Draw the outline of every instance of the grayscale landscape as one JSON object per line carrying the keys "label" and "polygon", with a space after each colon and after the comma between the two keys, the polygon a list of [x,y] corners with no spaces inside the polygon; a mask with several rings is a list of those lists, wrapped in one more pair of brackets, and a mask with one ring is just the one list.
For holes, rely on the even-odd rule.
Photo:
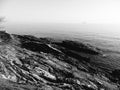
{"label": "grayscale landscape", "polygon": [[120,90],[120,19],[120,15],[119,11],[120,7],[120,1],[114,0],[80,0],[44,0],[0,0],[0,90]]}

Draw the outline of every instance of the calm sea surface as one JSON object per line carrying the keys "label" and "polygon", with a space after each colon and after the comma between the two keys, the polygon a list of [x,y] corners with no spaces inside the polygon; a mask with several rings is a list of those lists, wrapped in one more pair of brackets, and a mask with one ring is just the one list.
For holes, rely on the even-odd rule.
{"label": "calm sea surface", "polygon": [[65,39],[75,39],[79,41],[83,41],[84,42],[89,43],[97,47],[110,50],[118,52],[120,52],[120,29],[119,25],[99,25],[95,24],[83,25],[85,24],[81,25],[77,25],[63,24],[10,24],[6,26],[6,30],[11,33],[22,34],[29,34],[34,35],[38,37],[51,37]]}

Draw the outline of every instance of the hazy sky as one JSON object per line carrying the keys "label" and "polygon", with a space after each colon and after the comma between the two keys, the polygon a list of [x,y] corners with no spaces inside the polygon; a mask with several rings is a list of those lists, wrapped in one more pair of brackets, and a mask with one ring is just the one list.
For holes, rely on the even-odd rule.
{"label": "hazy sky", "polygon": [[116,24],[120,23],[120,0],[0,0],[0,12],[1,16],[5,16],[8,22],[15,23],[29,23],[38,23],[42,22],[47,23],[84,23],[103,23],[107,24],[109,23]]}
{"label": "hazy sky", "polygon": [[[7,26],[7,31],[13,32],[17,31],[25,33],[30,31],[37,32],[41,31],[48,32],[60,32],[65,33],[63,32],[69,33],[70,31],[79,32],[83,31],[90,32],[105,33],[105,35],[119,34],[117,35],[120,36],[120,0],[0,0],[0,16],[4,17],[5,15]],[[74,26],[71,25],[73,24]]]}

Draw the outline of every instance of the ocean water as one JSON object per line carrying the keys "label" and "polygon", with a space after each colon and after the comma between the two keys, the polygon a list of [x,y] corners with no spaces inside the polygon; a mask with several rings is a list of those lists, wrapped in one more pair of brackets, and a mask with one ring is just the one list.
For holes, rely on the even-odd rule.
{"label": "ocean water", "polygon": [[49,37],[65,39],[72,39],[85,42],[85,43],[89,43],[93,45],[94,46],[101,48],[110,50],[118,52],[120,52],[120,26],[118,25],[113,25],[93,24],[48,24],[44,23],[40,24],[25,24],[21,23],[23,24],[7,24],[5,30],[9,32],[9,33],[22,34],[28,34],[33,35],[39,37]]}

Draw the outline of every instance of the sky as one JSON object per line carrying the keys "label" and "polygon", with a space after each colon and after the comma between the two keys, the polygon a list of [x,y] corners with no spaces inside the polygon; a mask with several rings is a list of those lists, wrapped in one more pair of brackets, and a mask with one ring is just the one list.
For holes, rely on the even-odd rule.
{"label": "sky", "polygon": [[[119,28],[120,24],[120,0],[0,0],[0,15],[1,17],[5,17],[5,21],[9,24],[15,25],[16,24],[30,24],[27,26],[29,26],[34,23],[35,25],[36,23],[39,27],[39,24],[52,23],[72,24],[77,24],[88,25],[88,23],[91,28],[90,24],[94,25],[98,24],[102,25],[104,24],[108,25],[110,30],[106,30],[107,27],[105,27],[102,31],[110,32],[114,32],[114,30],[117,34],[118,31],[120,35],[120,27]],[[85,29],[87,28],[88,31],[92,30],[90,28],[89,30],[87,26],[86,27],[81,29]],[[100,26],[98,27],[93,27],[92,29],[98,29]],[[112,27],[112,30],[109,26],[112,25],[115,27]],[[116,27],[115,31],[113,28]],[[117,27],[115,26],[113,25],[118,25],[117,26]],[[54,28],[55,29],[59,27]],[[79,31],[78,28],[77,31]],[[103,28],[102,26],[101,29]],[[44,29],[46,29],[45,27]],[[20,26],[19,27],[20,29]]]}
{"label": "sky", "polygon": [[13,22],[17,23],[21,23],[26,22],[26,23],[30,22],[39,23],[60,23],[103,23],[101,24],[105,23],[105,24],[109,23],[116,24],[120,23],[120,0],[0,0],[0,8],[1,16],[5,16],[8,21],[12,23]]}

